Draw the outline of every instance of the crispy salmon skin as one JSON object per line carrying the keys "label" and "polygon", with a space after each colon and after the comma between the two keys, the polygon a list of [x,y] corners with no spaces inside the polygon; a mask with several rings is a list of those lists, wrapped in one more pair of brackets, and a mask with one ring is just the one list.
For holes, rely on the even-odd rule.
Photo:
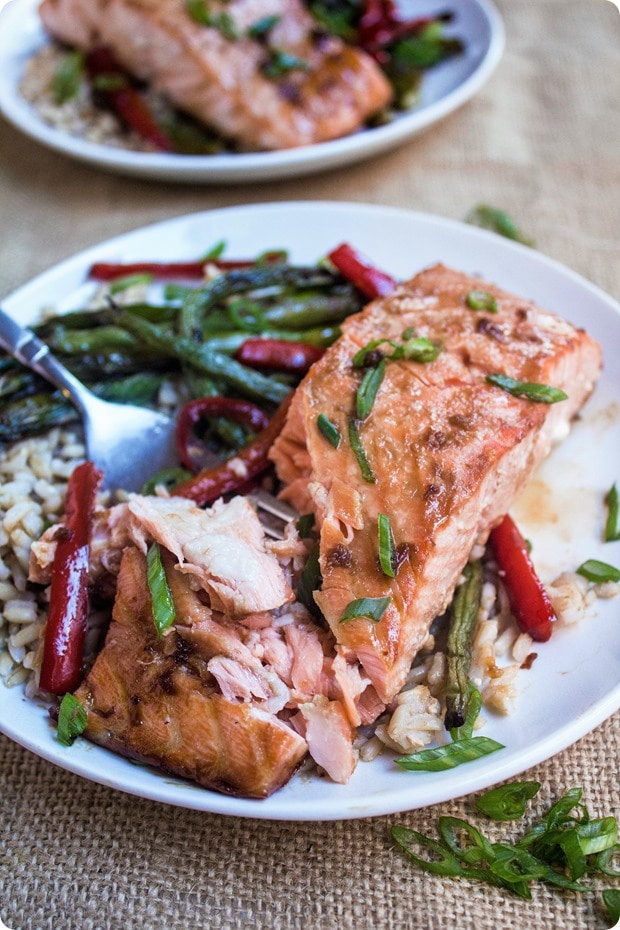
{"label": "crispy salmon skin", "polygon": [[300,0],[210,0],[205,6],[206,23],[193,17],[184,0],[43,0],[39,12],[47,32],[62,42],[86,50],[106,45],[126,70],[164,94],[174,104],[246,150],[268,150],[297,147],[341,137],[359,129],[369,117],[391,101],[391,88],[381,69],[368,54],[320,31]]}
{"label": "crispy salmon skin", "polygon": [[[474,544],[483,542],[552,445],[567,434],[570,422],[591,392],[601,370],[601,349],[594,340],[559,317],[483,281],[439,265],[426,270],[344,323],[342,337],[316,363],[298,388],[285,427],[270,453],[289,500],[303,513],[314,510],[320,526],[320,563],[323,585],[315,598],[339,644],[356,655],[382,701],[388,703],[401,688],[414,656],[427,637],[432,620],[446,609]],[[377,339],[402,344],[413,332],[442,348],[434,361],[388,360],[370,413],[356,424],[371,475],[364,477],[350,441],[351,420],[355,417],[355,397],[365,370],[352,364],[357,352]],[[491,374],[503,374],[523,382],[541,383],[565,390],[568,399],[550,405],[515,396],[485,380]],[[393,580],[383,572],[378,557],[378,515],[387,515],[394,538],[397,570]],[[349,604],[361,598],[390,599],[380,618],[360,617],[341,621]],[[317,425],[321,414],[340,432],[337,447],[329,443]],[[374,363],[395,350],[388,342],[374,348]],[[487,309],[473,309],[472,292],[482,292]]]}

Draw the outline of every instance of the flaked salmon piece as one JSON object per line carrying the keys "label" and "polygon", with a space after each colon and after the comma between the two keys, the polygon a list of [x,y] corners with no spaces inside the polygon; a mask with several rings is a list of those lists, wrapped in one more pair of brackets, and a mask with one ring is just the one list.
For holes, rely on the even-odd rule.
{"label": "flaked salmon piece", "polygon": [[352,743],[352,726],[340,701],[330,701],[324,696],[316,696],[313,701],[301,704],[299,709],[303,722],[302,729],[313,759],[333,780],[339,783],[347,783],[356,765],[356,761]]}
{"label": "flaked salmon piece", "polygon": [[220,500],[206,511],[189,502],[190,506],[182,505],[177,497],[149,497],[135,494],[128,497],[128,510],[150,536],[174,554],[178,561],[177,569],[181,572],[191,574],[195,580],[210,596],[211,606],[233,617],[277,608],[291,601],[294,596],[274,555],[266,550],[264,531],[254,509],[246,498],[239,496],[226,503]]}
{"label": "flaked salmon piece", "polygon": [[[153,764],[217,790],[257,797],[266,796],[286,781],[308,752],[334,781],[347,782],[357,762],[353,750],[354,727],[338,689],[329,696],[320,692],[321,681],[294,682],[304,668],[304,657],[310,654],[309,671],[316,662],[316,649],[322,635],[326,662],[334,640],[325,632],[313,638],[310,619],[289,622],[279,634],[289,653],[288,684],[268,662],[259,660],[250,647],[262,630],[246,630],[242,623],[214,614],[189,585],[189,578],[175,571],[173,555],[163,550],[163,560],[177,615],[177,622],[160,640],[156,634],[146,580],[146,560],[139,550],[131,546],[123,553],[112,622],[103,647],[76,696],[88,711],[87,737],[113,750]],[[287,721],[298,711],[299,726],[295,730]],[[291,636],[290,629],[299,625],[299,637]]]}
{"label": "flaked salmon piece", "polygon": [[[169,569],[168,577],[175,604],[182,619],[175,627],[183,641],[188,642],[207,663],[207,670],[212,674],[225,698],[232,702],[252,703],[262,710],[275,714],[285,710],[301,712],[301,734],[305,737],[310,755],[335,782],[346,783],[355,769],[356,759],[353,749],[354,729],[364,719],[364,710],[358,710],[356,704],[368,689],[369,682],[348,666],[343,656],[334,656],[334,644],[332,635],[316,627],[301,605],[291,612],[286,623],[279,627],[245,627],[245,619],[239,623],[226,623],[225,617],[215,620],[196,592],[189,588],[186,577]],[[329,666],[338,664],[338,674],[323,674],[324,667]],[[383,710],[383,705],[376,707],[375,717]]]}
{"label": "flaked salmon piece", "polygon": [[[584,332],[526,300],[507,294],[491,284],[439,265],[421,273],[343,323],[343,335],[312,368],[296,391],[285,428],[271,451],[287,499],[302,512],[315,511],[320,525],[320,564],[324,583],[315,598],[338,642],[358,658],[382,702],[388,703],[401,688],[412,660],[427,635],[432,620],[446,609],[474,543],[484,543],[492,526],[509,510],[514,498],[554,443],[567,434],[571,420],[589,395],[602,367],[600,346]],[[402,343],[402,334],[409,328],[443,347],[434,362],[389,361],[369,416],[359,424],[359,433],[375,482],[365,480],[346,436],[362,372],[351,364],[356,352],[378,338]],[[487,375],[496,373],[564,389],[569,399],[550,405],[516,397],[485,381]],[[401,565],[394,580],[382,573],[378,559],[378,514],[388,515]],[[340,622],[345,609],[354,599],[388,597],[389,605],[377,623],[363,617]],[[473,289],[495,296],[497,313],[471,310],[465,300]],[[316,426],[322,413],[340,430],[340,445],[333,449]]]}
{"label": "flaked salmon piece", "polygon": [[[206,511],[185,498],[146,496],[131,494],[127,501],[96,513],[90,556],[90,583],[97,586],[106,575],[118,573],[122,552],[127,545],[135,545],[145,553],[149,543],[154,540],[176,555],[178,571],[191,575],[209,595],[212,607],[234,617],[274,609],[291,601],[294,596],[275,554],[267,549],[264,531],[254,509],[246,498],[237,497],[226,503],[220,500]],[[37,583],[49,583],[56,545],[56,537],[62,526],[50,527],[31,547],[29,579]]]}
{"label": "flaked salmon piece", "polygon": [[87,736],[95,742],[126,755],[158,766],[218,791],[256,798],[266,797],[286,782],[307,754],[307,742],[283,722],[254,703],[229,701],[218,691],[204,658],[173,630],[158,640],[153,621],[146,579],[146,559],[136,548],[128,548],[123,556],[112,623],[104,645],[88,675],[75,694],[87,710]]}
{"label": "flaked salmon piece", "polygon": [[[100,507],[95,510],[90,545],[89,568],[89,579],[92,587],[97,588],[103,585],[112,600],[114,595],[114,579],[118,575],[123,549],[129,545],[135,545],[145,553],[149,542],[143,529],[132,519],[125,502],[106,508]],[[30,552],[29,567],[29,580],[38,584],[50,584],[52,567],[56,549],[58,535],[65,531],[62,522],[47,528],[40,538],[33,542]]]}
{"label": "flaked salmon piece", "polygon": [[[168,97],[174,104],[245,148],[263,150],[297,147],[336,138],[359,129],[369,117],[390,102],[391,89],[378,64],[366,53],[322,32],[299,0],[211,0],[206,4],[213,26],[206,26],[191,17],[185,0],[54,0],[43,0],[39,12],[46,29],[61,41],[85,49],[102,44],[111,48],[116,58],[131,73]],[[273,25],[260,37],[252,37],[253,26],[271,21]]]}

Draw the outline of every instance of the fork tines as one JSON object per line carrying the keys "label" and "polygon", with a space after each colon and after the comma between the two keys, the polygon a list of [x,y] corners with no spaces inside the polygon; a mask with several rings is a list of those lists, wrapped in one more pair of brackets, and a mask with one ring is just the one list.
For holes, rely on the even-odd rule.
{"label": "fork tines", "polygon": [[266,535],[276,539],[282,539],[284,534],[284,528],[286,524],[294,520],[298,519],[299,515],[294,509],[284,502],[279,500],[269,493],[262,490],[257,490],[248,495],[248,499],[253,503],[256,508]]}

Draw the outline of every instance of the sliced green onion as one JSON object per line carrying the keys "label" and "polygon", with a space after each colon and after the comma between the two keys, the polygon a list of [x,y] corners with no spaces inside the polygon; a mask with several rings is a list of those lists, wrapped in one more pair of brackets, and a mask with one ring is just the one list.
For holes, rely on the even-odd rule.
{"label": "sliced green onion", "polygon": [[367,597],[354,600],[349,603],[345,609],[340,619],[340,623],[359,618],[365,618],[369,619],[373,622],[379,622],[391,602],[391,596],[372,598]]}
{"label": "sliced green onion", "polygon": [[568,816],[572,811],[581,807],[582,789],[577,787],[568,790],[557,802],[555,802],[544,817],[544,821],[549,830],[554,830],[565,825],[568,820],[575,819]]}
{"label": "sliced green onion", "polygon": [[596,856],[596,869],[606,875],[615,878],[620,878],[620,863],[617,868],[613,866],[613,861],[616,857],[620,857],[620,844],[616,844],[612,847],[608,848]]}
{"label": "sliced green onion", "polygon": [[577,570],[577,573],[594,583],[615,582],[620,582],[620,570],[610,564],[594,559],[590,559],[581,564]]}
{"label": "sliced green onion", "polygon": [[153,542],[147,552],[147,583],[151,595],[153,619],[159,638],[174,622],[177,615],[161,558],[160,548],[158,542]]}
{"label": "sliced green onion", "polygon": [[349,442],[358,463],[363,479],[369,483],[375,483],[376,479],[369,462],[362,444],[359,432],[358,422],[351,416],[348,426]]}
{"label": "sliced green onion", "polygon": [[140,493],[143,495],[153,495],[158,486],[163,486],[170,492],[175,487],[191,477],[191,472],[179,466],[175,466],[161,470],[147,480],[141,488]]}
{"label": "sliced green onion", "polygon": [[419,751],[410,755],[400,757],[395,760],[401,767],[409,771],[443,771],[451,769],[468,762],[473,761],[506,747],[490,738],[478,736],[468,738],[430,749]]}
{"label": "sliced green onion", "polygon": [[210,247],[201,259],[205,262],[214,261],[220,258],[223,254],[226,248],[227,244],[226,240],[220,240],[214,244],[211,248]]}
{"label": "sliced green onion", "polygon": [[378,391],[385,373],[386,360],[382,359],[380,363],[374,368],[369,368],[365,373],[356,394],[356,410],[357,418],[361,420],[365,419],[370,414]]}
{"label": "sliced green onion", "polygon": [[226,38],[230,40],[238,39],[240,36],[234,21],[230,14],[226,12],[212,13],[208,5],[207,0],[186,0],[186,10],[190,17],[196,22],[209,28],[215,28]]}
{"label": "sliced green onion", "polygon": [[109,294],[114,295],[124,291],[131,287],[143,285],[147,286],[153,282],[153,275],[146,273],[136,273],[138,274],[129,275],[113,280],[109,286]]}
{"label": "sliced green onion", "polygon": [[[449,849],[442,844],[414,830],[397,825],[391,827],[391,834],[396,843],[400,846],[412,861],[426,871],[443,876],[457,876],[463,874],[463,867],[457,858]],[[419,855],[414,851],[415,847],[427,850],[432,854],[433,858],[425,858]]]}
{"label": "sliced green onion", "polygon": [[370,341],[370,342],[356,352],[352,359],[352,365],[356,368],[364,367],[366,364],[366,360],[369,354],[382,345],[390,341],[383,338],[379,338]]}
{"label": "sliced green onion", "polygon": [[84,53],[79,51],[71,51],[62,58],[52,78],[51,89],[55,103],[60,105],[76,97],[79,91],[81,77],[84,70]]}
{"label": "sliced green onion", "polygon": [[487,382],[501,388],[514,396],[520,397],[524,397],[535,402],[550,404],[556,403],[567,399],[567,395],[563,390],[546,385],[532,382],[522,382],[514,379],[508,376],[497,373],[486,377]]}
{"label": "sliced green onion", "polygon": [[499,309],[497,299],[494,295],[489,292],[478,289],[472,289],[467,295],[465,301],[468,307],[476,311],[485,311],[493,313],[497,313]]}
{"label": "sliced green onion", "polygon": [[271,49],[269,59],[262,65],[261,70],[264,75],[269,78],[276,78],[281,77],[295,70],[308,70],[309,66],[305,60],[295,55],[279,49]]}
{"label": "sliced green onion", "polygon": [[60,705],[57,726],[57,739],[62,745],[69,746],[74,742],[75,738],[86,730],[88,717],[86,710],[77,698],[72,693],[67,693],[63,697]]}
{"label": "sliced green onion", "polygon": [[602,892],[603,901],[612,921],[612,927],[616,927],[620,921],[620,890],[616,889],[607,889]]}
{"label": "sliced green onion", "polygon": [[582,850],[578,835],[574,829],[568,829],[563,831],[555,843],[551,843],[551,849],[559,847],[564,855],[568,869],[569,877],[573,880],[578,879],[586,873],[587,869],[587,864],[585,856]]}
{"label": "sliced green onion", "polygon": [[396,577],[395,565],[396,559],[395,544],[389,516],[380,512],[378,516],[378,531],[379,559],[381,568],[384,575],[391,578]]}
{"label": "sliced green onion", "polygon": [[273,14],[271,15],[266,15],[255,21],[247,30],[247,35],[251,38],[263,38],[271,31],[280,20],[281,16],[277,14]]}
{"label": "sliced green onion", "polygon": [[[437,822],[438,830],[444,843],[458,859],[469,864],[475,864],[493,859],[494,855],[492,845],[483,834],[467,821],[453,816],[440,816]],[[466,846],[461,840],[466,839]]]}
{"label": "sliced green onion", "polygon": [[[586,873],[602,873],[616,879],[620,873],[613,867],[612,860],[620,851],[617,841],[617,823],[614,817],[592,819],[585,805],[581,803],[582,789],[573,788],[555,802],[543,818],[535,822],[528,832],[514,843],[490,842],[475,826],[457,817],[444,816],[437,819],[440,842],[402,827],[392,828],[392,836],[413,862],[422,868],[442,875],[467,877],[505,889],[523,898],[531,898],[530,883],[538,881],[566,890],[585,892],[593,890],[576,880]],[[477,806],[495,820],[519,819],[525,814],[525,802],[539,791],[540,785],[536,782],[512,783],[485,793]],[[614,917],[620,917],[620,893],[618,899],[610,901],[619,911]]]}
{"label": "sliced green onion", "polygon": [[495,788],[487,792],[475,800],[476,807],[491,819],[501,821],[509,821],[516,820],[524,816],[528,800],[534,797],[540,789],[540,783],[532,781],[516,782]]}
{"label": "sliced green onion", "polygon": [[504,883],[511,885],[543,878],[548,872],[547,866],[526,850],[518,847],[500,843],[494,843],[492,847],[494,855],[493,859],[490,863],[490,871]]}
{"label": "sliced green onion", "polygon": [[620,540],[619,497],[615,482],[605,497],[605,501],[608,511],[604,534],[604,540],[608,542]]}
{"label": "sliced green onion", "polygon": [[533,247],[533,240],[522,232],[510,215],[503,210],[483,204],[474,208],[466,217],[466,222],[491,230],[505,237]]}
{"label": "sliced green onion", "polygon": [[311,536],[315,523],[315,517],[313,513],[302,514],[297,520],[296,525],[297,533],[301,539],[305,539]]}
{"label": "sliced green onion", "polygon": [[317,418],[317,427],[322,434],[333,447],[337,449],[340,443],[341,437],[340,432],[336,426],[323,414],[319,414]]}
{"label": "sliced green onion", "polygon": [[618,835],[618,827],[614,817],[606,817],[589,821],[588,823],[578,825],[575,830],[582,853],[587,856],[603,852],[616,846]]}
{"label": "sliced green onion", "polygon": [[393,352],[385,356],[385,360],[399,361],[403,359],[426,363],[435,360],[441,351],[441,346],[422,336],[416,338],[414,327],[408,327],[402,334],[403,343],[399,343],[391,339],[373,339],[353,356],[352,365],[357,368],[365,366],[369,355],[382,345],[386,344],[392,347]]}
{"label": "sliced green onion", "polygon": [[322,583],[322,577],[319,560],[319,546],[318,542],[313,548],[307,560],[299,580],[296,595],[297,600],[304,605],[313,616],[318,619],[322,616],[313,596],[315,591],[320,590]]}
{"label": "sliced green onion", "polygon": [[396,361],[402,359],[414,361],[421,363],[428,363],[434,361],[441,352],[441,346],[433,342],[426,337],[412,337],[402,345],[396,345],[394,352],[388,357]]}

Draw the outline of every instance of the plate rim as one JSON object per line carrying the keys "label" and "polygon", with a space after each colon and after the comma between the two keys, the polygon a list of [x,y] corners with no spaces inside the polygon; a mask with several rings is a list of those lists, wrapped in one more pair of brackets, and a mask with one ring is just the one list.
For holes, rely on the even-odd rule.
{"label": "plate rim", "polygon": [[[493,0],[464,0],[482,15],[489,31],[489,39],[482,57],[472,72],[453,89],[428,105],[404,114],[388,125],[357,133],[340,138],[299,148],[266,152],[201,156],[184,156],[161,153],[139,153],[82,140],[45,123],[18,93],[13,68],[4,76],[0,67],[0,112],[13,126],[38,143],[59,153],[110,172],[153,179],[164,179],[181,182],[230,182],[251,183],[257,180],[273,180],[313,173],[363,160],[395,148],[453,112],[477,94],[494,72],[502,57],[507,42],[504,22]],[[0,12],[0,26],[5,18],[10,28],[25,36],[28,28],[37,28],[34,11],[39,0],[11,0]],[[15,51],[7,52],[7,32],[0,41],[0,66],[16,61]],[[23,8],[23,23],[18,15]],[[19,43],[16,52],[21,55]]]}
{"label": "plate rim", "polygon": [[[518,774],[567,748],[605,720],[620,707],[620,684],[592,703],[574,719],[512,755],[490,757],[475,769],[469,768],[464,780],[459,769],[451,779],[449,773],[443,773],[436,788],[425,787],[423,803],[416,803],[414,782],[408,783],[403,775],[403,787],[381,799],[371,797],[367,805],[333,796],[322,807],[313,802],[315,810],[293,811],[286,796],[286,787],[264,802],[233,798],[172,779],[172,783],[188,787],[181,797],[166,797],[165,781],[158,780],[140,788],[130,787],[99,771],[94,774],[78,756],[63,758],[50,729],[50,738],[43,747],[35,736],[25,734],[4,719],[0,704],[0,731],[40,757],[72,773],[108,787],[151,800],[216,814],[285,821],[324,821],[363,818],[393,814],[455,799]],[[620,304],[587,279],[551,258],[520,244],[506,240],[489,231],[436,215],[395,207],[339,201],[277,201],[198,211],[147,224],[102,241],[59,262],[13,291],[3,302],[8,310],[28,299],[29,292],[43,286],[57,275],[82,271],[96,258],[104,258],[121,249],[135,250],[143,235],[169,231],[171,226],[199,223],[206,218],[216,223],[220,214],[307,211],[318,214],[341,209],[347,214],[369,214],[374,217],[391,215],[442,229],[450,228],[510,254],[515,251],[528,256],[528,260],[552,268],[597,297],[615,314],[620,316]],[[27,700],[20,685],[20,697],[36,715],[44,713],[41,706]],[[108,755],[110,751],[89,745],[91,750]],[[456,780],[466,782],[461,790],[456,785]],[[0,694],[10,690],[1,684]]]}

